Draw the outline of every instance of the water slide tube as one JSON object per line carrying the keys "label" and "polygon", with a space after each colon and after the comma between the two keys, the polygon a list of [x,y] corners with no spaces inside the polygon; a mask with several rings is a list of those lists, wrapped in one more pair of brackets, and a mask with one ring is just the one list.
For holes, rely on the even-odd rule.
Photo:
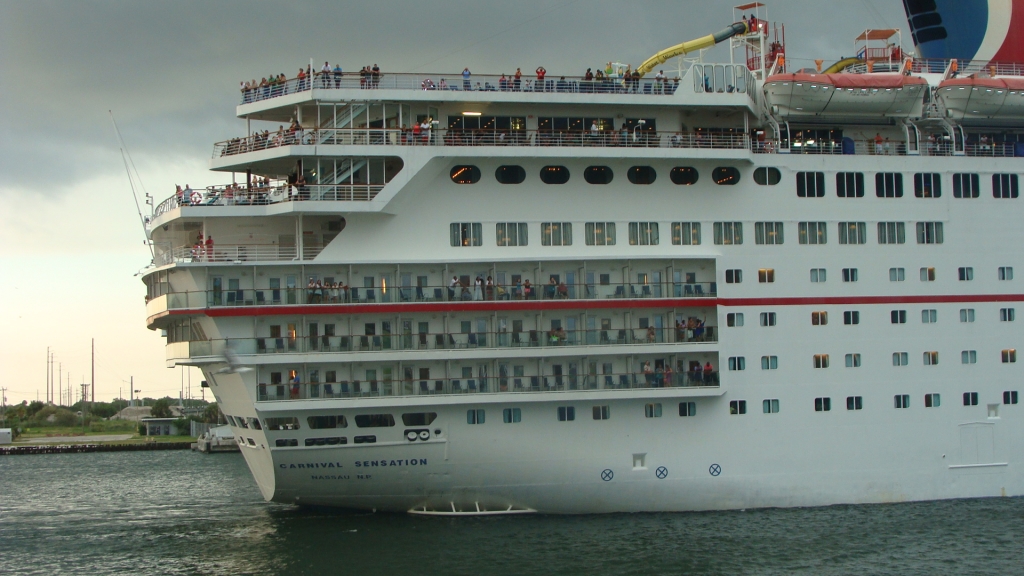
{"label": "water slide tube", "polygon": [[854,57],[850,57],[838,61],[823,71],[822,74],[832,74],[840,72],[847,67],[855,64],[864,63],[864,60]]}
{"label": "water slide tube", "polygon": [[748,25],[744,22],[737,22],[717,33],[709,35],[682,43],[663,50],[643,62],[635,71],[642,77],[658,66],[671,58],[713,46],[734,36],[748,32]]}

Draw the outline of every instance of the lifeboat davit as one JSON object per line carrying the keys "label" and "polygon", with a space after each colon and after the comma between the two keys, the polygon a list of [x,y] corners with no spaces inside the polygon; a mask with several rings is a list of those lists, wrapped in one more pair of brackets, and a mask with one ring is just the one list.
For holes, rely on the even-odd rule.
{"label": "lifeboat davit", "polygon": [[783,117],[816,116],[822,115],[907,117],[920,112],[927,83],[923,78],[895,73],[877,73],[855,74],[848,73],[826,74],[790,73],[771,75],[764,84],[765,94],[776,115]]}
{"label": "lifeboat davit", "polygon": [[1024,77],[989,77],[983,78],[965,77],[947,79],[940,84],[937,94],[951,117],[958,120],[1000,117],[1018,119],[1024,117]]}

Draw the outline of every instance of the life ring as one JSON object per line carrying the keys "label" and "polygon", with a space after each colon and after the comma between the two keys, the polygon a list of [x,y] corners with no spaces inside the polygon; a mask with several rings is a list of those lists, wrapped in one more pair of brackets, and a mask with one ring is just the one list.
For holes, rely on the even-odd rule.
{"label": "life ring", "polygon": [[193,191],[190,197],[190,201],[192,205],[197,205],[201,203],[202,199],[202,194],[198,191]]}

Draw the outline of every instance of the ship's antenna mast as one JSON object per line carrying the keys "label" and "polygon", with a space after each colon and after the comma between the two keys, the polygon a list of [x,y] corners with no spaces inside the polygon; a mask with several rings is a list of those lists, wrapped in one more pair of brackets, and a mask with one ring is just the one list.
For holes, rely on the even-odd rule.
{"label": "ship's antenna mast", "polygon": [[[137,180],[146,197],[147,204],[152,204],[151,197],[146,193],[140,177],[121,134],[114,119],[112,112],[108,110],[124,165],[128,176],[132,194],[146,239],[145,242],[151,254],[151,256],[155,261],[155,254],[147,229],[148,219],[143,215],[136,191],[135,182]],[[134,177],[132,172],[134,169]]]}

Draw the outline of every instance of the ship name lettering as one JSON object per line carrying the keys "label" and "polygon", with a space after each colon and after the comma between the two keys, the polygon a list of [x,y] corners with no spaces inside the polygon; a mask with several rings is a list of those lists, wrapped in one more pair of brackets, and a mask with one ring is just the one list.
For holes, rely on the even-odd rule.
{"label": "ship name lettering", "polygon": [[350,479],[350,475],[312,475],[311,478],[313,480],[346,480]]}
{"label": "ship name lettering", "polygon": [[387,460],[359,461],[354,462],[355,467],[385,467],[410,466],[427,465],[427,459],[423,459]]}
{"label": "ship name lettering", "polygon": [[341,468],[344,466],[339,462],[322,462],[318,463],[279,464],[280,469],[308,469]]}

